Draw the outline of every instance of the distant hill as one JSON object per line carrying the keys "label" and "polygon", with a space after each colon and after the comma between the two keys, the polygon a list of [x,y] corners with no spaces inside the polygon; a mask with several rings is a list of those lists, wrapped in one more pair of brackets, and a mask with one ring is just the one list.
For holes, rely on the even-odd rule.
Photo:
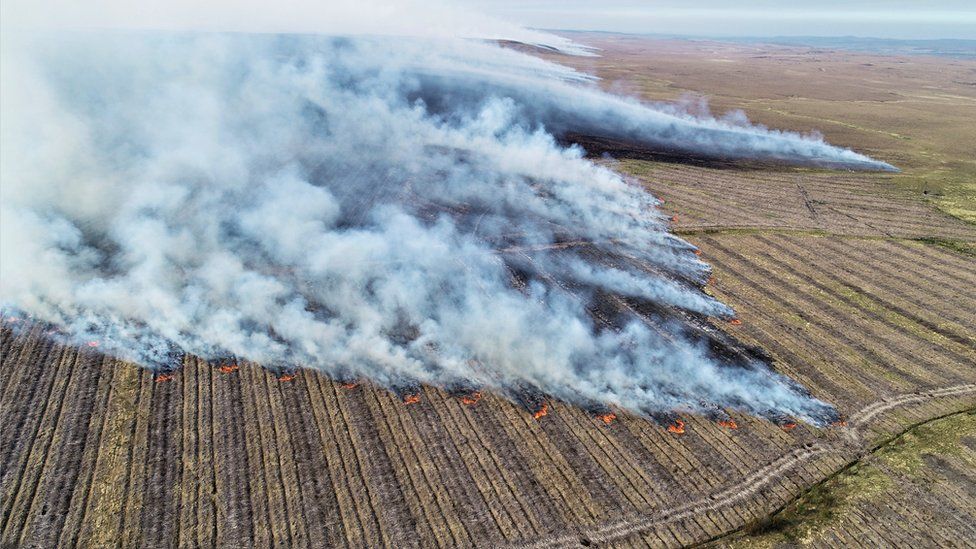
{"label": "distant hill", "polygon": [[774,37],[764,38],[758,37],[720,38],[724,41],[752,43],[756,42],[783,45],[793,45],[862,51],[890,55],[931,55],[964,59],[976,59],[976,40],[952,39],[920,40],[908,40],[854,37],[825,37],[799,36],[797,37]]}

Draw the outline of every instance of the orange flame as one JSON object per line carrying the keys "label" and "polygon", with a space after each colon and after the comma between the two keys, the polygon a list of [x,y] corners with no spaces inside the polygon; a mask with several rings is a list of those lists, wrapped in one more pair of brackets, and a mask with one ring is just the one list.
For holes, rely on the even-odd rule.
{"label": "orange flame", "polygon": [[235,372],[239,369],[239,365],[235,363],[229,363],[227,364],[223,364],[217,369],[222,373],[227,374]]}
{"label": "orange flame", "polygon": [[460,401],[464,404],[469,406],[474,405],[480,401],[482,397],[482,393],[480,391],[476,391],[468,395],[460,396]]}
{"label": "orange flame", "polygon": [[735,325],[735,326],[743,324],[741,320],[737,318],[733,318],[728,321],[730,325]]}
{"label": "orange flame", "polygon": [[848,424],[846,420],[840,419],[831,424],[832,426],[837,427],[846,427]]}
{"label": "orange flame", "polygon": [[672,217],[671,215],[670,221],[673,223],[678,221],[678,217],[677,215],[673,215]]}
{"label": "orange flame", "polygon": [[672,433],[679,434],[685,434],[685,424],[682,420],[676,419],[674,424],[668,426],[667,431]]}
{"label": "orange flame", "polygon": [[277,380],[280,382],[287,382],[291,381],[296,378],[295,374],[289,373],[283,373],[278,376]]}
{"label": "orange flame", "polygon": [[794,429],[798,425],[794,422],[787,422],[789,423],[784,423],[781,427],[784,431],[788,431]]}
{"label": "orange flame", "polygon": [[175,377],[171,374],[165,373],[160,373],[155,376],[154,381],[157,383],[168,382],[170,381]]}
{"label": "orange flame", "polygon": [[90,347],[97,347],[101,344],[100,343],[99,341],[93,341],[95,340],[87,342],[87,346]]}
{"label": "orange flame", "polygon": [[539,409],[533,415],[534,419],[538,420],[547,415],[548,413],[548,403],[543,403]]}
{"label": "orange flame", "polygon": [[347,382],[349,383],[344,383],[340,385],[341,388],[349,390],[354,389],[360,384],[357,382]]}
{"label": "orange flame", "polygon": [[597,415],[597,419],[602,420],[606,424],[610,424],[615,420],[617,416],[612,412],[608,412],[608,413]]}
{"label": "orange flame", "polygon": [[714,276],[710,276],[707,281],[707,284],[710,285],[714,284],[715,280],[715,278]]}
{"label": "orange flame", "polygon": [[719,425],[730,429],[737,429],[738,427],[736,422],[732,419],[727,419],[729,420],[720,420],[716,423]]}
{"label": "orange flame", "polygon": [[700,249],[697,249],[693,251],[696,256],[700,256],[702,255],[702,251]]}
{"label": "orange flame", "polygon": [[403,397],[403,403],[407,405],[414,404],[420,402],[420,394],[408,394]]}

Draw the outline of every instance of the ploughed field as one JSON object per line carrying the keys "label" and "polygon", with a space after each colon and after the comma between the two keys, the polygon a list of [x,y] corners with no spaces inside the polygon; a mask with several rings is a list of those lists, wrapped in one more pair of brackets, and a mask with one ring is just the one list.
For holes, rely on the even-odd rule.
{"label": "ploughed field", "polygon": [[[151,372],[103,356],[94,348],[66,348],[51,343],[41,328],[5,317],[2,327],[0,438],[0,541],[5,546],[46,547],[303,546],[684,546],[708,541],[749,543],[733,533],[762,531],[776,511],[846,478],[836,474],[853,463],[877,459],[872,452],[906,431],[925,428],[932,419],[976,409],[976,265],[971,254],[976,227],[948,215],[893,175],[768,168],[706,167],[630,158],[616,164],[665,200],[677,232],[701,248],[716,277],[709,290],[736,309],[743,324],[720,326],[731,335],[772,355],[776,368],[838,407],[846,423],[821,429],[777,424],[732,412],[732,423],[685,415],[683,433],[652,420],[621,414],[609,423],[587,410],[551,401],[544,417],[490,394],[467,401],[426,386],[414,404],[371,384],[351,384],[301,370],[290,381],[250,363],[234,369],[188,357],[169,381],[156,381]],[[976,509],[965,495],[975,475],[964,460],[937,457],[924,462],[948,488],[933,491],[923,505],[940,507],[931,517],[876,500],[848,505],[853,520],[790,541],[828,545],[917,543],[954,546],[976,543]],[[897,527],[897,513],[918,518]]]}

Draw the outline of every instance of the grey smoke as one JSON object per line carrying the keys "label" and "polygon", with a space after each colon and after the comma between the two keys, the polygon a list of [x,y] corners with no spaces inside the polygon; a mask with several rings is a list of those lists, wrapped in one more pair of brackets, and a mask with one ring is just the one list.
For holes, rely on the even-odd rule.
{"label": "grey smoke", "polygon": [[[301,366],[343,377],[364,377],[388,386],[418,382],[485,387],[510,395],[513,387],[530,386],[567,401],[604,403],[643,412],[729,408],[823,422],[832,409],[750,354],[717,355],[702,331],[705,316],[729,318],[733,311],[700,290],[711,270],[692,253],[695,247],[670,234],[655,197],[585,158],[581,148],[560,146],[553,134],[587,132],[725,157],[774,158],[798,163],[883,168],[887,165],[812,138],[650,106],[599,92],[585,74],[490,44],[456,39],[157,33],[19,35],[16,50],[3,49],[0,301],[57,326],[70,342],[97,340],[104,351],[153,368],[167,367],[174,349],[208,358],[231,354],[270,366]],[[599,311],[600,303],[622,303],[613,314]]]}

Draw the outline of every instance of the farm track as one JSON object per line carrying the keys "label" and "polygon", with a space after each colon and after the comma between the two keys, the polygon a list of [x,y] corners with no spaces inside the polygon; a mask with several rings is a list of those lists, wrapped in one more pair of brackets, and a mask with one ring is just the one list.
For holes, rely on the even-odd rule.
{"label": "farm track", "polygon": [[[535,546],[680,547],[712,540],[755,523],[911,426],[976,406],[976,291],[968,281],[976,274],[969,256],[915,240],[930,237],[974,241],[976,230],[885,187],[885,175],[734,171],[652,164],[645,182],[678,217],[674,227],[700,248],[717,278],[708,291],[736,307],[742,326],[718,326],[743,342],[765,348],[775,359],[776,367],[840,409],[848,426],[818,429],[803,424],[787,432],[770,422],[731,412],[738,429],[727,429],[703,417],[685,417],[687,434],[675,436],[649,420],[623,414],[609,425],[565,403],[551,402],[549,415],[537,421],[522,408],[488,393],[472,407],[437,389],[425,386],[420,403],[409,405],[367,382],[352,389],[308,370],[286,383],[253,363],[228,374],[190,356],[172,381],[156,383],[148,372],[85,349],[66,348],[51,341],[41,328],[3,318],[0,367],[1,542],[5,547],[384,546]],[[917,525],[929,518],[916,508],[864,507],[852,512],[849,529],[829,532],[822,545],[844,547],[905,544],[918,539],[896,529],[872,526],[896,517]],[[944,519],[957,528],[924,533],[927,546],[952,546],[976,539],[967,525]],[[926,504],[966,511],[961,487],[931,495]],[[607,308],[630,309],[626,300],[608,300]]]}
{"label": "farm track", "polygon": [[967,384],[925,393],[911,393],[871,405],[851,416],[850,422],[853,428],[845,430],[843,438],[825,444],[809,443],[787,454],[744,477],[740,482],[699,499],[661,512],[601,525],[597,528],[584,530],[577,534],[543,538],[531,543],[525,543],[523,547],[578,547],[583,539],[588,543],[605,543],[639,534],[644,535],[649,531],[657,530],[671,523],[679,523],[700,516],[705,512],[734,507],[764,490],[770,483],[781,482],[784,474],[824,455],[833,454],[850,463],[866,453],[859,445],[863,436],[859,429],[869,424],[871,419],[881,413],[898,407],[927,402],[936,398],[976,395],[976,384]]}

